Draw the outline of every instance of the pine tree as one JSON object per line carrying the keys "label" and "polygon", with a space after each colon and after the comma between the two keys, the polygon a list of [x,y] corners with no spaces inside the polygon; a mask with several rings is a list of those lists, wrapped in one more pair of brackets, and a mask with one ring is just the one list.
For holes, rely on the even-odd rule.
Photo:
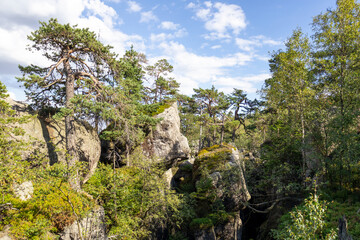
{"label": "pine tree", "polygon": [[[41,26],[27,38],[33,42],[30,48],[31,50],[42,51],[46,59],[53,63],[49,66],[43,68],[38,66],[32,65],[26,67],[20,66],[19,68],[25,76],[17,79],[25,85],[27,96],[34,102],[34,106],[39,109],[45,106],[56,107],[65,107],[61,110],[65,116],[65,121],[67,160],[67,164],[69,168],[73,168],[78,160],[76,149],[76,133],[74,123],[75,120],[74,115],[75,110],[82,111],[73,103],[74,97],[82,97],[88,101],[97,101],[96,96],[103,88],[103,83],[111,81],[111,72],[114,61],[114,54],[110,53],[111,46],[105,46],[97,40],[96,34],[86,29],[80,29],[75,26],[71,26],[68,24],[62,25],[55,19],[50,19],[48,23],[44,22],[40,22]],[[72,186],[76,189],[80,189],[80,182],[76,172],[71,178]]]}

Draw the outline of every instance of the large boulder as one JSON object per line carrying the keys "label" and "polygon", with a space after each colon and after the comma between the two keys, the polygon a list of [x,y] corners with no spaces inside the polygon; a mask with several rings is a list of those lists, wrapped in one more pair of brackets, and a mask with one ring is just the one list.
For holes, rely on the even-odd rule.
{"label": "large boulder", "polygon": [[143,151],[146,156],[154,158],[156,161],[160,162],[164,161],[166,165],[170,166],[178,159],[188,159],[190,155],[190,150],[187,138],[181,134],[180,129],[180,120],[177,104],[176,101],[172,104],[161,113],[154,117],[162,120],[156,125],[155,129],[145,140],[142,146],[143,147]]}
{"label": "large boulder", "polygon": [[193,165],[190,160],[186,160],[178,165],[178,167],[174,170],[176,170],[171,182],[171,186],[175,189],[181,193],[186,192],[192,192],[194,189],[192,181],[192,175]]}
{"label": "large boulder", "polygon": [[221,224],[218,224],[215,228],[216,239],[227,240],[241,240],[242,238],[242,232],[243,226],[242,221],[240,217],[240,212],[236,214],[226,222]]}
{"label": "large boulder", "polygon": [[202,224],[198,226],[193,227],[193,238],[196,240],[208,240],[212,239],[217,240],[215,239],[228,240],[241,240],[242,238],[242,232],[243,226],[241,218],[239,213],[235,213],[225,221],[217,223],[214,225],[210,225]]}
{"label": "large boulder", "polygon": [[[197,240],[204,239],[241,239],[243,227],[242,221],[240,217],[240,212],[243,211],[245,204],[251,198],[246,185],[242,160],[239,151],[234,147],[228,144],[222,144],[203,149],[198,154],[192,167],[192,181],[195,187],[195,191],[191,194],[196,200],[196,213],[199,218],[193,220],[191,224],[193,237]],[[174,181],[183,179],[179,185],[188,178],[184,171],[179,171],[174,177]],[[180,178],[175,178],[178,174]]]}
{"label": "large boulder", "polygon": [[[49,163],[52,164],[59,162],[66,164],[66,155],[65,126],[64,121],[59,121],[49,117],[40,117],[32,111],[30,107],[27,104],[9,99],[8,97],[7,101],[16,112],[16,116],[22,116],[29,115],[31,116],[28,122],[21,124],[20,126],[25,132],[25,134],[21,136],[15,136],[16,139],[32,143],[28,150],[23,152],[23,159],[31,160],[35,156],[44,156],[49,159]],[[97,132],[86,121],[77,120],[75,124],[77,151],[78,156],[80,161],[82,161],[86,163],[88,171],[83,182],[86,182],[95,170],[99,160],[101,151],[100,142]]]}
{"label": "large boulder", "polygon": [[193,172],[193,179],[196,184],[195,185],[207,178],[211,180],[213,188],[217,197],[222,200],[227,211],[238,211],[243,207],[243,203],[249,201],[251,197],[247,189],[243,171],[243,165],[241,161],[240,155],[238,150],[232,146],[227,144],[217,145],[207,148],[200,151],[194,163]]}
{"label": "large boulder", "polygon": [[34,190],[33,185],[31,181],[27,181],[20,184],[15,184],[13,187],[14,192],[16,197],[17,197],[23,201],[25,201],[31,198]]}
{"label": "large boulder", "polygon": [[9,225],[5,226],[2,230],[1,232],[0,230],[0,240],[11,240],[10,235],[9,237],[9,232],[10,226]]}
{"label": "large boulder", "polygon": [[79,221],[75,221],[74,223],[64,229],[64,230],[60,235],[60,240],[78,240],[82,239],[95,240],[106,240],[107,238],[106,232],[105,215],[104,208],[99,206],[94,209],[85,217]]}
{"label": "large boulder", "polygon": [[338,230],[338,239],[341,240],[353,240],[352,236],[348,233],[347,225],[347,221],[345,217],[345,215],[343,215],[340,219],[339,217]]}

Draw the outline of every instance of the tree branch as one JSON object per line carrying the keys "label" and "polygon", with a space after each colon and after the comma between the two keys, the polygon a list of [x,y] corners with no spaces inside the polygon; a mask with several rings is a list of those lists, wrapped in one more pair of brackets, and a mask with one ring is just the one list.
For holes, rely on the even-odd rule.
{"label": "tree branch", "polygon": [[67,59],[65,58],[63,58],[59,60],[56,64],[51,67],[47,75],[42,78],[45,79],[49,77],[51,75],[55,68],[57,69],[58,66],[65,60]]}

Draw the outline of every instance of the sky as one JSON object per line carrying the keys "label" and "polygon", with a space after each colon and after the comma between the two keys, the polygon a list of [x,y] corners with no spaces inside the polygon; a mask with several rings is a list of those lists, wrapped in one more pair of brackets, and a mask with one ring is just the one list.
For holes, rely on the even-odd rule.
{"label": "sky", "polygon": [[30,43],[26,37],[39,28],[39,21],[47,21],[51,18],[56,18],[63,24],[68,23],[83,28],[88,28],[99,36],[101,42],[113,46],[113,51],[122,56],[132,45],[136,51],[146,54],[150,65],[163,58],[167,59],[174,68],[172,75],[181,85],[180,92],[189,95],[193,94],[193,88],[209,88],[213,85],[224,93],[231,93],[234,88],[243,89],[250,98],[259,98],[258,90],[264,85],[264,80],[270,77],[268,62],[272,52],[284,48],[284,43],[291,35],[293,30],[299,27],[310,36],[313,17],[335,6],[336,0],[244,0],[210,1],[182,0],[160,0],[156,1],[142,0],[4,0],[0,0],[0,81],[6,84],[11,97],[17,100],[26,100],[24,90],[15,78],[22,76],[17,66],[35,64],[45,67],[49,64],[39,52],[30,51],[26,48]]}

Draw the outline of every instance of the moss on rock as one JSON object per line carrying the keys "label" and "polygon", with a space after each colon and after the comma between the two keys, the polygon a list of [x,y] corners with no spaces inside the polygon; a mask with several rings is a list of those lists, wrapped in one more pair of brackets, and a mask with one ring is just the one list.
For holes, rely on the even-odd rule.
{"label": "moss on rock", "polygon": [[211,173],[212,172],[225,170],[226,168],[227,163],[231,160],[231,155],[233,151],[236,149],[232,146],[228,144],[224,144],[220,145],[216,145],[206,148],[202,149],[195,160],[194,167],[194,177],[197,178],[205,172]]}

